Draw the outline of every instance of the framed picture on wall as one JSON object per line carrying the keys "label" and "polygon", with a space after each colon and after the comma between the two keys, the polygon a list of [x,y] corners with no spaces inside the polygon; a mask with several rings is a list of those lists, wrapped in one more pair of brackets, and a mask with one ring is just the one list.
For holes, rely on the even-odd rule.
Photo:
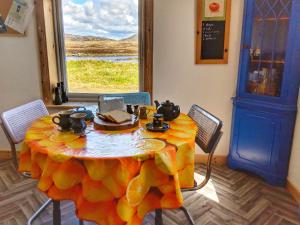
{"label": "framed picture on wall", "polygon": [[231,0],[197,0],[197,20],[196,43],[196,64],[228,64],[229,41],[230,19]]}
{"label": "framed picture on wall", "polygon": [[202,0],[203,8],[203,20],[225,20],[226,12],[226,0],[204,0],[203,2]]}

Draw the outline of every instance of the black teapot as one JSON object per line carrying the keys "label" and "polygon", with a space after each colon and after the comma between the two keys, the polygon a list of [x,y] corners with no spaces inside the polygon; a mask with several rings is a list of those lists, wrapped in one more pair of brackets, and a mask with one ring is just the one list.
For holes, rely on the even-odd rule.
{"label": "black teapot", "polygon": [[177,104],[175,107],[174,103],[173,103],[168,100],[166,102],[162,102],[161,104],[156,100],[154,101],[156,106],[157,112],[159,114],[163,114],[165,122],[166,121],[171,121],[177,118],[180,114],[180,108]]}

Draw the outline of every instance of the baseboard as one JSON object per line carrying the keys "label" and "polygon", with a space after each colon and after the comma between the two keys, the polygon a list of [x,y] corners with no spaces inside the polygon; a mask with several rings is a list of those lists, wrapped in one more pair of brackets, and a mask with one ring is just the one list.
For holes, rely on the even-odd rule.
{"label": "baseboard", "polygon": [[[9,150],[0,150],[0,160],[6,160],[11,159],[11,151]],[[19,152],[17,152],[17,155],[19,155]]]}
{"label": "baseboard", "polygon": [[300,191],[291,181],[287,180],[287,184],[286,187],[287,189],[292,195],[299,204],[300,204]]}
{"label": "baseboard", "polygon": [[[212,164],[219,165],[225,165],[227,162],[227,156],[223,155],[217,155],[213,156]],[[207,155],[197,154],[195,156],[195,162],[198,163],[206,163],[207,161]]]}
{"label": "baseboard", "polygon": [[0,160],[6,160],[11,158],[11,154],[10,151],[4,150],[0,150]]}

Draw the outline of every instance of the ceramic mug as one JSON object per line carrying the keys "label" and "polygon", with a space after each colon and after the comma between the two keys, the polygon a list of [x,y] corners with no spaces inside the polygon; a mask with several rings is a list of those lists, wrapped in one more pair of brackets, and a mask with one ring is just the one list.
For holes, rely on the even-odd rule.
{"label": "ceramic mug", "polygon": [[164,119],[163,118],[163,114],[159,114],[155,113],[153,116],[153,127],[156,128],[161,128],[163,127],[163,123]]}
{"label": "ceramic mug", "polygon": [[87,127],[85,120],[85,119],[87,115],[86,113],[75,113],[71,115],[72,130],[73,130],[75,134],[83,135],[85,132],[85,130]]}
{"label": "ceramic mug", "polygon": [[54,116],[52,119],[52,122],[57,125],[60,126],[62,132],[63,131],[69,131],[71,128],[71,121],[70,117],[74,112],[74,110],[65,110],[67,111],[62,111],[58,113],[58,116]]}

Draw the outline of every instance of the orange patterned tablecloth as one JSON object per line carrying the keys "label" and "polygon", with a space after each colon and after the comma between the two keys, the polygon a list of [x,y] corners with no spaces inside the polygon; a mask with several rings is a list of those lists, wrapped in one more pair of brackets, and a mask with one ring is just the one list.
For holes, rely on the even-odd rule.
{"label": "orange patterned tablecloth", "polygon": [[70,132],[59,132],[57,126],[52,123],[50,115],[35,121],[27,132],[20,158],[19,172],[30,171],[33,178],[39,179],[38,188],[54,200],[71,200],[75,203],[77,216],[83,220],[89,220],[102,225],[135,224],[141,224],[144,217],[148,212],[158,208],[177,208],[181,206],[183,201],[180,187],[192,187],[194,183],[194,157],[195,137],[197,128],[193,121],[186,115],[181,114],[178,118],[170,123],[170,129],[164,133],[155,133],[147,131],[144,127],[148,120],[141,121],[138,128],[119,132],[100,131],[93,128],[93,124],[88,124],[86,137],[79,137]]}

